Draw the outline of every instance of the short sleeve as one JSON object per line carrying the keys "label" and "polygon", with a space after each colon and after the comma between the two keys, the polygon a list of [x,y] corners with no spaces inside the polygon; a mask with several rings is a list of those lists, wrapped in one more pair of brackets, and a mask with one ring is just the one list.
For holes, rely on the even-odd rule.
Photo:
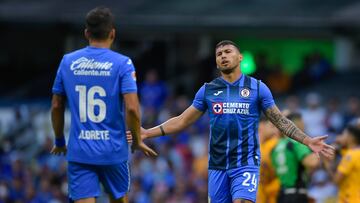
{"label": "short sleeve", "polygon": [[58,68],[54,83],[52,89],[52,93],[55,94],[64,95],[66,94],[63,82],[62,70],[62,66],[63,68],[65,61],[64,63],[64,58],[63,58]]}
{"label": "short sleeve", "polygon": [[200,111],[205,112],[207,109],[207,105],[205,101],[205,83],[198,91],[196,94],[194,99],[192,105],[193,106]]}
{"label": "short sleeve", "polygon": [[294,147],[295,149],[294,151],[296,155],[297,160],[301,161],[302,160],[308,155],[312,153],[311,149],[304,145],[296,141],[292,140],[290,141],[294,143]]}
{"label": "short sleeve", "polygon": [[266,110],[274,105],[275,105],[275,103],[272,94],[270,90],[264,83],[260,81],[259,90],[260,104],[263,111],[267,111]]}
{"label": "short sleeve", "polygon": [[129,93],[135,93],[137,92],[136,77],[136,73],[135,68],[131,60],[132,59],[129,59],[124,63],[122,68],[125,69],[120,79],[120,85],[121,89],[120,89],[122,94]]}
{"label": "short sleeve", "polygon": [[352,164],[354,160],[352,160],[352,157],[350,153],[347,153],[341,160],[337,170],[344,175],[350,174],[349,173],[352,169]]}

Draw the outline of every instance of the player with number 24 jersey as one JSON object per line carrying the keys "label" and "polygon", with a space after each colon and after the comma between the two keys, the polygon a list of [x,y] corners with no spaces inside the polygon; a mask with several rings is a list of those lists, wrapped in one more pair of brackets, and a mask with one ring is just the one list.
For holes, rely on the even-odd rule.
{"label": "player with number 24 jersey", "polygon": [[179,132],[192,124],[197,120],[207,111],[210,117],[209,169],[208,180],[208,193],[209,201],[213,203],[255,203],[258,182],[260,158],[258,132],[258,124],[261,111],[270,119],[272,123],[287,135],[303,143],[310,144],[318,151],[324,151],[325,154],[334,152],[331,150],[322,150],[326,147],[330,147],[323,143],[322,140],[311,139],[302,132],[296,126],[283,116],[275,104],[269,88],[265,84],[260,81],[241,73],[240,64],[243,58],[240,50],[234,42],[225,40],[218,43],[215,48],[216,64],[221,76],[202,86],[197,93],[193,102],[185,111],[178,116],[171,118],[159,125],[149,129],[142,129],[142,139],[154,137],[161,135],[171,134]]}

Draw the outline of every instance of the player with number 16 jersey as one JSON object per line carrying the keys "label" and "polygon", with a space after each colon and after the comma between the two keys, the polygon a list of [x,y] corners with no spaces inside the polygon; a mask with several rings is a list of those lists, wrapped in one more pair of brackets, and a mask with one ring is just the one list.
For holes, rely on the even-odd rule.
{"label": "player with number 16 jersey", "polygon": [[67,156],[68,161],[95,164],[112,164],[127,161],[128,157],[128,147],[125,136],[125,129],[123,101],[120,96],[121,94],[137,92],[137,88],[135,78],[135,70],[131,60],[125,56],[107,49],[89,46],[64,56],[60,64],[52,91],[56,94],[66,95],[71,112],[71,124]]}
{"label": "player with number 16 jersey", "polygon": [[[53,94],[52,103],[52,122],[56,139],[54,147],[51,152],[56,155],[65,153],[69,162],[68,167],[69,196],[73,201],[85,203],[95,202],[95,198],[100,195],[100,183],[102,183],[105,189],[110,195],[110,202],[127,202],[127,193],[129,189],[130,179],[128,160],[128,145],[126,139],[126,127],[133,133],[132,150],[140,149],[147,155],[157,155],[154,151],[147,147],[140,139],[140,114],[134,66],[129,58],[110,49],[115,37],[114,19],[110,9],[103,7],[98,7],[87,13],[85,35],[89,42],[89,46],[65,55],[61,60],[52,90]],[[63,133],[64,125],[65,97],[68,103],[71,113],[71,124],[68,144],[66,147]]]}

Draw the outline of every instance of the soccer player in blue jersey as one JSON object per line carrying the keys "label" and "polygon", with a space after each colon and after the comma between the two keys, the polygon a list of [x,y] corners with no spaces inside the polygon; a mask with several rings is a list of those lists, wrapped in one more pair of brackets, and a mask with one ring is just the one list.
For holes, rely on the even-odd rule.
{"label": "soccer player in blue jersey", "polygon": [[[89,42],[89,46],[65,55],[60,63],[52,90],[53,94],[51,111],[53,128],[56,138],[54,147],[51,152],[56,155],[67,154],[68,166],[69,197],[77,203],[94,203],[96,197],[100,195],[100,183],[102,183],[105,189],[109,194],[111,202],[128,202],[127,197],[130,178],[128,162],[128,145],[126,139],[126,123],[133,136],[132,150],[141,150],[147,155],[157,155],[154,151],[145,145],[140,138],[140,120],[135,71],[134,67],[130,58],[110,50],[112,44],[115,37],[114,18],[109,8],[99,7],[90,11],[86,17],[86,24],[85,35]],[[63,132],[64,128],[64,118],[65,100],[68,104],[71,112],[71,125],[68,145],[66,146]]]}
{"label": "soccer player in blue jersey", "polygon": [[324,143],[325,136],[313,138],[306,135],[282,114],[276,106],[269,88],[262,82],[241,73],[240,64],[243,57],[240,52],[236,44],[231,41],[226,40],[218,43],[215,49],[217,67],[222,75],[209,83],[204,84],[197,93],[191,106],[186,109],[182,114],[167,121],[156,127],[146,130],[142,129],[142,139],[168,134],[173,134],[182,130],[193,123],[198,119],[206,112],[210,115],[210,122],[209,165],[208,189],[209,201],[212,203],[243,203],[256,202],[256,196],[259,174],[260,154],[259,149],[258,126],[260,113],[264,112],[268,119],[284,134],[293,139],[310,147],[314,152],[322,154],[327,157],[331,157],[334,153],[334,148]]}

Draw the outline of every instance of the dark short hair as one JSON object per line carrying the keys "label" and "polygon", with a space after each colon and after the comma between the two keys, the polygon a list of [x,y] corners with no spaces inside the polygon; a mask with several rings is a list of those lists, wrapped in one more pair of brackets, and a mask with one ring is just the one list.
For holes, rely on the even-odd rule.
{"label": "dark short hair", "polygon": [[291,112],[286,116],[289,120],[294,121],[300,119],[302,119],[302,115],[298,112]]}
{"label": "dark short hair", "polygon": [[96,7],[87,13],[86,18],[86,28],[90,38],[99,40],[103,40],[108,38],[109,34],[114,27],[114,17],[110,9],[105,7]]}
{"label": "dark short hair", "polygon": [[356,140],[357,144],[360,144],[360,118],[358,118],[353,120],[347,125],[346,129]]}
{"label": "dark short hair", "polygon": [[231,45],[234,46],[240,53],[240,50],[237,44],[230,40],[224,40],[220,41],[220,42],[216,44],[215,49],[216,50],[220,47],[227,45]]}

